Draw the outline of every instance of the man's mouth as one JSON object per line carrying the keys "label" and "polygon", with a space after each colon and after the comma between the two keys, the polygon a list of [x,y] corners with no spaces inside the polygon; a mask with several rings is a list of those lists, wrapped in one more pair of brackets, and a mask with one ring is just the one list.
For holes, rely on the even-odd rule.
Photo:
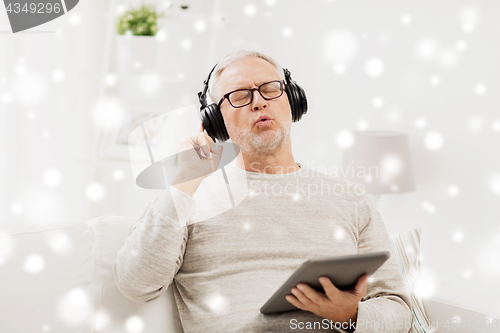
{"label": "man's mouth", "polygon": [[259,121],[255,124],[258,126],[267,126],[271,124],[273,120],[271,119],[266,119]]}
{"label": "man's mouth", "polygon": [[261,126],[270,125],[273,119],[266,115],[261,115],[257,120],[255,124],[256,125]]}

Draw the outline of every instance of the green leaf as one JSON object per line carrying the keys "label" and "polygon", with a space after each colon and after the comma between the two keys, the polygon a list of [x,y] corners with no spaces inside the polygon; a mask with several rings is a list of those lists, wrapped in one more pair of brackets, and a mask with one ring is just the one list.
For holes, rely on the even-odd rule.
{"label": "green leaf", "polygon": [[116,22],[116,26],[118,34],[123,35],[125,34],[127,30],[131,30],[134,35],[142,35],[155,36],[158,30],[157,25],[157,18],[163,16],[162,12],[161,14],[157,13],[155,7],[150,5],[143,5],[137,8],[132,8],[128,10],[118,17]]}

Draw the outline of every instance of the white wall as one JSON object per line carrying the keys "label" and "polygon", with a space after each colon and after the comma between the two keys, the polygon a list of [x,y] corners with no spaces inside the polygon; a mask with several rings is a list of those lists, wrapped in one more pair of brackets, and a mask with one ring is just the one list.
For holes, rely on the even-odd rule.
{"label": "white wall", "polygon": [[[420,227],[422,231],[422,269],[430,294],[434,285],[434,295],[495,316],[500,315],[500,288],[496,282],[500,277],[500,225],[499,221],[500,165],[498,150],[500,141],[499,80],[498,7],[494,1],[420,1],[416,2],[384,1],[332,1],[278,0],[274,1],[222,1],[219,6],[222,19],[215,30],[215,44],[210,45],[211,30],[196,32],[188,25],[175,27],[175,21],[166,21],[167,37],[160,50],[160,67],[169,72],[183,72],[195,79],[182,88],[166,87],[163,96],[173,107],[197,102],[197,93],[212,66],[224,55],[239,48],[254,49],[271,55],[292,72],[292,77],[306,90],[310,110],[299,123],[293,125],[292,139],[296,161],[313,166],[331,166],[339,163],[341,150],[336,144],[336,135],[343,130],[366,129],[406,131],[409,135],[417,188],[416,192],[381,196],[379,207],[390,233]],[[83,0],[71,13],[32,30],[60,33],[0,34],[0,105],[6,131],[6,167],[7,217],[0,229],[15,230],[57,222],[78,221],[104,214],[138,216],[156,192],[137,188],[127,162],[96,161],[92,150],[97,133],[91,120],[91,110],[97,99],[105,50],[106,12],[108,1]],[[95,202],[87,200],[86,190],[91,181],[104,185],[105,197]],[[367,75],[366,64],[374,57],[383,62],[383,72],[377,76]],[[55,168],[62,178],[59,184],[49,187],[44,180],[44,172]],[[434,131],[442,137],[442,146],[433,150],[427,140]],[[190,1],[192,8],[207,11],[214,3]],[[0,31],[9,30],[7,16],[0,10]],[[115,181],[111,175],[118,168],[126,174],[122,181]],[[193,40],[190,50],[179,47],[183,37]],[[57,82],[51,77],[58,68],[64,73],[64,80]],[[116,66],[113,43],[110,67]],[[381,98],[383,103],[377,107],[375,98]]]}

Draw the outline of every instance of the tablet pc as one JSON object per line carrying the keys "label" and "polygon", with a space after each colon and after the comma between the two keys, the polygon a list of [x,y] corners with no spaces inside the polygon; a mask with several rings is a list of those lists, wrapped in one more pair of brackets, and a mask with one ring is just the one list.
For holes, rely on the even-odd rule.
{"label": "tablet pc", "polygon": [[324,293],[324,289],[318,279],[321,276],[327,276],[338,289],[343,290],[348,290],[354,288],[359,278],[365,273],[369,275],[373,274],[390,256],[390,251],[383,251],[372,253],[329,257],[307,260],[297,269],[260,309],[261,314],[265,314],[298,310],[295,306],[286,300],[285,295],[293,295],[290,290],[300,282],[308,284],[311,288]]}

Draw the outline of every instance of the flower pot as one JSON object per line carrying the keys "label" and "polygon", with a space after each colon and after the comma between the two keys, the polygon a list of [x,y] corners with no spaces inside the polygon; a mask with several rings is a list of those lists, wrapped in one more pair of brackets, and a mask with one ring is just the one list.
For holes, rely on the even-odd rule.
{"label": "flower pot", "polygon": [[156,58],[156,38],[153,36],[143,36],[117,35],[117,42],[118,70],[121,73],[140,73],[150,71],[154,71]]}

